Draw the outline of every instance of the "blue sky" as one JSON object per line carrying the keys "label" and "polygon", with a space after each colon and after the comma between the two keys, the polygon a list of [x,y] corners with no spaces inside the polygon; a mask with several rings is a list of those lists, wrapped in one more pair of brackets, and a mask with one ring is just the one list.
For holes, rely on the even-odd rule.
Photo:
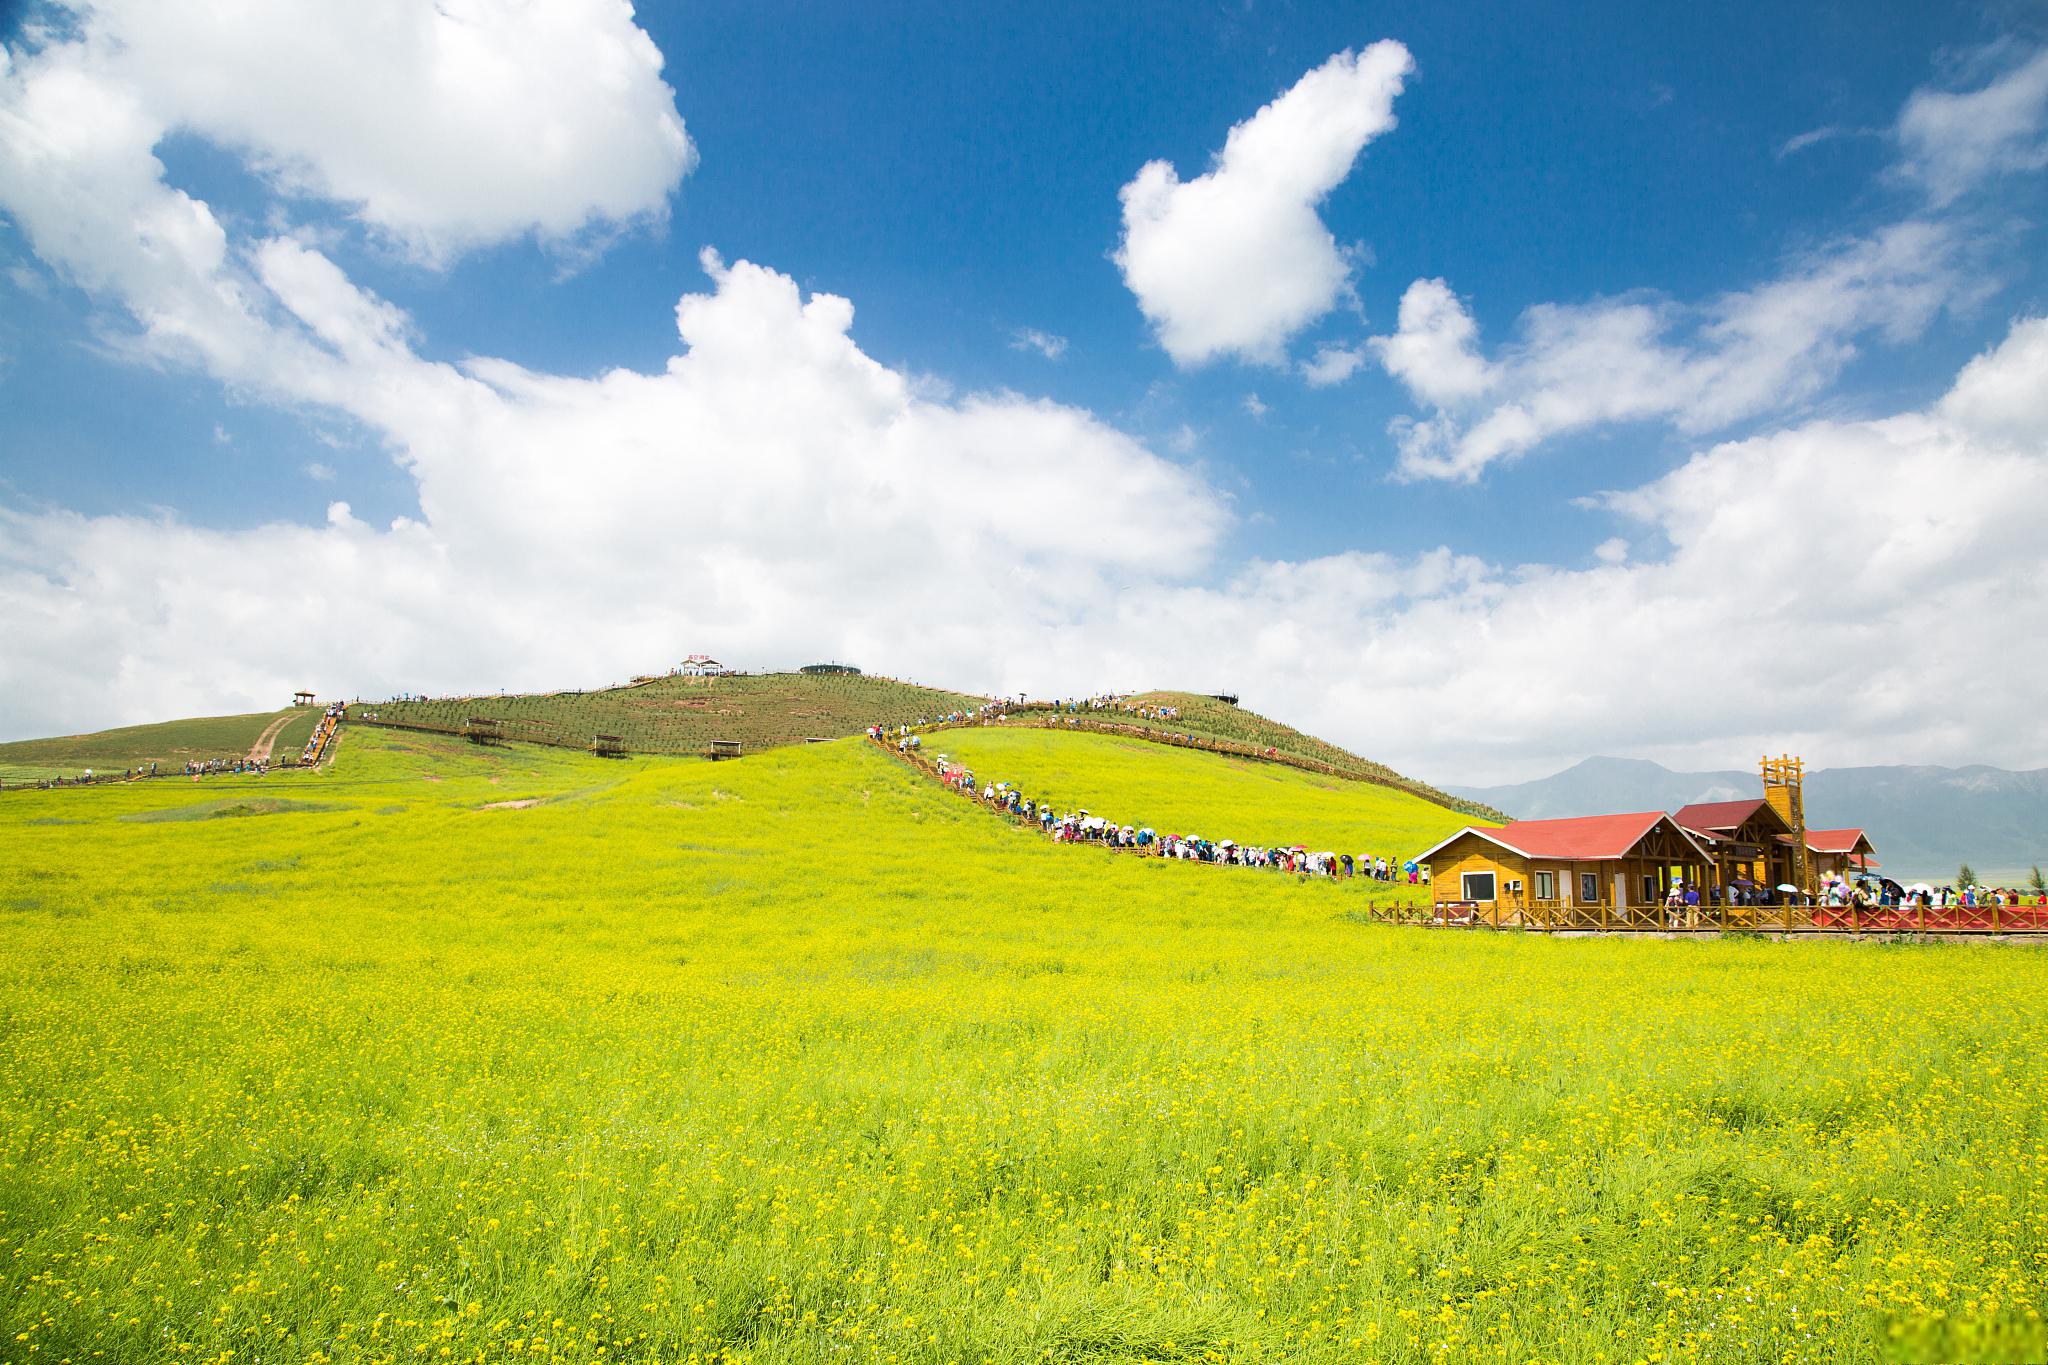
{"label": "blue sky", "polygon": [[[857,650],[878,669],[993,689],[1208,683],[1203,667],[1278,710],[1445,780],[1492,780],[1597,748],[1691,761],[1789,732],[1853,755],[2048,763],[2038,724],[1987,696],[1983,725],[1957,732],[1933,699],[1876,698],[1854,726],[1815,713],[1826,679],[1776,713],[1760,681],[1746,713],[1660,729],[1685,687],[1604,730],[1602,685],[1577,676],[1482,745],[1470,732],[1501,703],[1501,681],[1474,676],[1450,739],[1433,734],[1427,679],[1461,678],[1531,576],[1573,586],[1515,611],[1582,621],[1612,575],[1639,570],[1625,615],[1655,621],[1656,576],[1715,553],[1669,537],[1696,509],[1672,500],[1704,451],[1936,409],[1966,364],[2042,313],[2041,11],[2002,5],[1526,5],[1480,14],[1438,5],[1342,6],[647,6],[568,0],[596,46],[581,69],[526,41],[517,8],[466,0],[439,13],[496,41],[515,81],[449,108],[443,77],[396,132],[350,102],[350,65],[400,83],[406,42],[434,69],[433,8],[379,0],[313,57],[222,34],[209,6],[179,1],[174,24],[125,3],[19,8],[0,124],[0,325],[0,507],[12,512],[13,622],[74,648],[0,673],[0,731],[127,720],[167,699],[212,710],[312,671],[345,692],[603,681],[702,648],[768,666]],[[267,367],[249,349],[326,337],[264,272],[262,244],[287,241],[402,317],[404,364],[450,377],[477,356],[564,381],[661,372],[678,355],[677,298],[729,293],[705,272],[703,248],[852,304],[851,343],[951,422],[1057,405],[1086,429],[949,474],[943,436],[877,435],[919,449],[908,485],[1055,479],[1095,540],[1127,538],[1126,552],[1095,556],[1004,523],[982,533],[1018,575],[984,583],[1016,616],[978,631],[975,598],[920,603],[919,573],[945,574],[978,513],[932,507],[901,562],[868,562],[866,544],[801,565],[775,530],[720,529],[723,554],[672,565],[676,594],[605,576],[603,518],[459,505],[479,480],[519,497],[506,469],[396,409],[357,359]],[[98,583],[90,566],[47,563],[49,542],[167,536],[168,578],[195,544],[211,575],[398,520],[437,539],[448,599],[510,577],[490,556],[545,523],[519,559],[561,593],[562,622],[521,622],[509,585],[498,630],[449,633],[410,599],[385,603],[406,642],[372,658],[264,642],[246,669],[216,675],[181,653],[173,623],[233,630],[260,616],[181,617],[210,587]],[[1177,276],[1173,261],[1224,259],[1206,234],[1267,182],[1256,165],[1209,201],[1186,194],[1236,128],[1327,64],[1387,39],[1406,49],[1406,74],[1354,72],[1274,145],[1311,145],[1347,109],[1374,124],[1307,209],[1341,251],[1343,285],[1305,321],[1195,357],[1160,339],[1197,311],[1248,339],[1261,323],[1214,310],[1237,283],[1311,269],[1305,237],[1255,233],[1213,278]],[[695,495],[793,440],[786,477],[841,478],[833,415],[797,435],[724,414],[704,427],[637,427],[577,395],[574,418],[524,411],[515,429],[552,433],[519,474],[540,482],[585,459],[617,514],[656,518],[690,540]],[[131,193],[199,203],[227,245],[207,280],[249,305],[237,322],[172,316],[191,294],[134,264],[159,257],[123,237]],[[145,111],[131,137],[161,168],[135,185],[37,144],[36,92],[78,78]],[[1164,641],[1061,599],[1060,582],[1231,622],[1217,638]],[[835,575],[943,619],[906,641],[815,587]],[[523,137],[521,100],[555,121],[574,173],[470,154]],[[1161,160],[1178,217],[1140,244],[1118,196]],[[691,574],[722,585],[739,563],[787,570],[759,601],[692,611]],[[1996,97],[2002,141],[1967,146],[1983,114],[1913,123],[1915,98]],[[1822,653],[1918,648],[1916,620],[1891,615]],[[1810,564],[1812,600],[1764,651],[1804,646],[1837,566]],[[1401,323],[1403,298],[1440,279],[1449,333]],[[1373,339],[1438,343],[1463,321],[1475,336],[1403,370]],[[1893,585],[1903,600],[2014,589],[2014,579]],[[789,514],[835,527],[866,485],[856,481]],[[1328,347],[1356,353],[1342,382],[1313,385],[1303,369]],[[650,42],[660,59],[607,86],[589,72]],[[1590,622],[1532,662],[1583,664]],[[808,393],[809,375],[763,375],[758,419],[770,422],[779,382]],[[1698,633],[1652,625],[1634,648],[1654,654]],[[387,528],[350,553],[355,571],[400,542]],[[1273,587],[1274,565],[1329,594]],[[104,242],[66,238],[104,210]],[[603,639],[576,637],[602,599]],[[668,441],[657,471],[630,461]]]}

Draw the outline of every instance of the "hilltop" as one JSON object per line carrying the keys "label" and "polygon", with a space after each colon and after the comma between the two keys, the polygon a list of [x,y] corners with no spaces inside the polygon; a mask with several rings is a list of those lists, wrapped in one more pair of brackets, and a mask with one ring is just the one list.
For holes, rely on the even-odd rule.
{"label": "hilltop", "polygon": [[988,698],[866,675],[775,673],[710,676],[669,676],[601,690],[380,702],[354,708],[350,718],[458,735],[471,717],[498,721],[503,739],[587,749],[596,734],[618,735],[629,752],[673,755],[702,754],[713,741],[735,741],[747,753],[812,739],[852,736],[873,725],[911,722],[981,706]]}
{"label": "hilltop", "polygon": [[[644,755],[701,756],[718,740],[736,743],[742,753],[859,734],[871,726],[926,722],[979,709],[989,697],[862,674],[768,673],[660,677],[609,688],[542,693],[488,694],[352,703],[351,723],[458,737],[473,720],[492,721],[496,739],[588,750],[597,735],[617,736],[625,751]],[[1079,711],[1077,719],[1088,723],[1132,727],[1164,738],[1186,736],[1227,746],[1250,746],[1281,761],[1400,790],[1428,804],[1488,820],[1505,818],[1484,802],[1444,792],[1291,726],[1212,696],[1159,689]],[[19,783],[91,769],[106,771],[244,754],[270,723],[289,716],[274,752],[288,754],[305,743],[317,713],[286,710],[127,727],[85,735],[0,744],[0,782]],[[1048,702],[1014,705],[1010,725],[1041,724],[1054,709]]]}

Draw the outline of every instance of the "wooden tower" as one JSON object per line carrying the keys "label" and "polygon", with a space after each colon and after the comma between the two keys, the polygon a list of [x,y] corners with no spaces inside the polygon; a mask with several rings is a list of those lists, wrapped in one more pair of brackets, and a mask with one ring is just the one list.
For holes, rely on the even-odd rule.
{"label": "wooden tower", "polygon": [[1782,754],[1777,760],[1766,756],[1760,761],[1765,800],[1784,820],[1791,830],[1792,846],[1790,865],[1793,872],[1791,882],[1809,896],[1817,893],[1807,838],[1803,804],[1803,760]]}

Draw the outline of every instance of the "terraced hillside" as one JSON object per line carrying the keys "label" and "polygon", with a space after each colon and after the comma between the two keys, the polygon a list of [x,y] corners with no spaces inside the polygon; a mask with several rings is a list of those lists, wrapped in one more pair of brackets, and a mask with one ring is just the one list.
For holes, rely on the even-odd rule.
{"label": "terraced hillside", "polygon": [[981,705],[986,698],[863,675],[811,675],[788,673],[705,678],[672,677],[600,691],[382,702],[356,708],[352,718],[458,734],[472,717],[498,721],[502,738],[586,749],[596,734],[618,735],[632,753],[699,754],[714,740],[733,740],[749,752],[807,740],[856,735],[871,725],[911,722]]}
{"label": "terraced hillside", "polygon": [[1474,821],[1470,815],[1378,783],[1325,776],[1276,764],[1101,734],[987,727],[941,732],[928,741],[927,758],[942,752],[969,767],[980,782],[1008,781],[1033,798],[1050,801],[1061,812],[1085,808],[1121,823],[1258,845],[1302,843],[1312,848],[1406,858]]}
{"label": "terraced hillside", "polygon": [[240,757],[274,721],[287,720],[274,743],[273,753],[280,757],[295,757],[310,735],[318,715],[317,708],[288,708],[273,712],[183,719],[54,738],[0,743],[0,783],[16,783],[55,777],[75,777],[89,769],[101,772],[147,767],[153,761],[161,768],[182,768],[187,761]]}
{"label": "terraced hillside", "polygon": [[[1279,755],[1333,768],[1346,776],[1399,786],[1430,802],[1491,821],[1504,822],[1507,816],[1480,802],[1457,797],[1283,723],[1210,696],[1163,690],[1132,695],[1113,708],[1079,711],[1080,718],[1102,724],[1132,726],[1171,735],[1188,734],[1203,739],[1276,751]],[[1178,714],[1169,719],[1141,713],[1164,706],[1176,708]],[[1041,713],[1027,709],[1022,717]]]}

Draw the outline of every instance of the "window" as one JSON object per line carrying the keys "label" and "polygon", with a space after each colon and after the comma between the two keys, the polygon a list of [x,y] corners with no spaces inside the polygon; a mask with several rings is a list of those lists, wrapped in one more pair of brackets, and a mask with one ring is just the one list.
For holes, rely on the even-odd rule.
{"label": "window", "polygon": [[1495,900],[1495,874],[1489,873],[1465,873],[1462,879],[1462,899],[1469,901],[1483,901],[1490,902]]}
{"label": "window", "polygon": [[1580,900],[1585,903],[1594,904],[1600,901],[1598,873],[1580,873]]}
{"label": "window", "polygon": [[1533,874],[1535,890],[1535,898],[1539,900],[1554,900],[1556,896],[1556,873],[1548,871],[1538,871]]}
{"label": "window", "polygon": [[1653,903],[1659,899],[1658,880],[1655,875],[1645,873],[1641,877],[1643,899],[1645,903]]}

